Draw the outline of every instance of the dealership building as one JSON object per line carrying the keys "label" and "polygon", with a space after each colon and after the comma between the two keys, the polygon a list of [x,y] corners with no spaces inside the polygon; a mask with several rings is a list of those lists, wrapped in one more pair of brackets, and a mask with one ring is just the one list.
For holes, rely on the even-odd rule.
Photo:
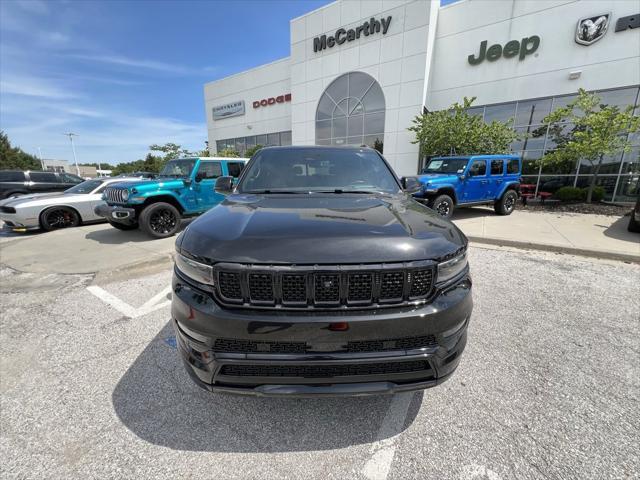
{"label": "dealership building", "polygon": [[[571,101],[580,87],[599,94],[603,103],[624,106],[639,104],[640,66],[640,2],[625,0],[463,0],[441,7],[439,1],[411,0],[340,0],[290,21],[290,56],[204,85],[209,144],[212,153],[229,148],[243,153],[255,145],[368,145],[381,150],[398,175],[414,175],[423,167],[414,133],[407,130],[420,112],[444,109],[466,97],[476,97],[471,111],[487,120],[511,121],[523,138],[512,145],[512,150],[523,156],[523,181],[551,191],[563,185],[587,186],[591,175],[590,162],[548,166],[536,161],[555,147],[553,137],[541,123],[550,111]],[[636,199],[640,172],[640,136],[635,135],[631,151],[607,157],[597,182],[605,188],[607,200],[627,201]]]}

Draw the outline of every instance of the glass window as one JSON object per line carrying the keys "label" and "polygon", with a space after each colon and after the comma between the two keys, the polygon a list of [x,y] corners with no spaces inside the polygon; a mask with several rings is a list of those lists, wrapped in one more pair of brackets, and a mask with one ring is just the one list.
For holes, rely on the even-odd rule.
{"label": "glass window", "polygon": [[471,177],[478,176],[485,176],[486,174],[486,160],[474,160],[469,169],[469,174]]}
{"label": "glass window", "polygon": [[519,173],[519,161],[516,159],[510,159],[508,160],[507,161],[507,166],[506,168],[507,174],[515,174]]}
{"label": "glass window", "polygon": [[0,172],[0,182],[24,182],[25,180],[24,174],[23,172],[1,171]]}
{"label": "glass window", "polygon": [[295,192],[324,191],[332,192],[336,190],[365,192],[369,191],[394,193],[400,190],[396,177],[377,153],[368,148],[356,149],[328,149],[298,148],[278,152],[266,149],[258,152],[247,169],[238,188],[242,192],[262,192],[266,190],[272,193],[282,190]]}
{"label": "glass window", "polygon": [[244,154],[245,150],[245,139],[246,138],[242,137],[240,138],[236,138],[234,143],[234,150],[240,153],[240,154]]}
{"label": "glass window", "polygon": [[76,175],[65,173],[61,173],[59,177],[60,178],[62,183],[77,184],[85,181],[85,179]]}
{"label": "glass window", "polygon": [[217,141],[216,142],[216,148],[217,152],[221,152],[222,150],[226,149],[226,141],[224,140],[219,140]]}
{"label": "glass window", "polygon": [[271,133],[273,134],[268,134],[267,141],[267,145],[274,146],[279,146],[280,144],[279,133]]}
{"label": "glass window", "polygon": [[552,101],[551,97],[546,99],[534,100],[530,101],[518,102],[517,107],[515,126],[528,125],[541,124],[546,116],[550,113]]}
{"label": "glass window", "polygon": [[87,194],[91,192],[97,188],[103,185],[103,182],[99,180],[87,180],[70,188],[66,190],[65,189],[65,193],[76,194]]}
{"label": "glass window", "polygon": [[[618,174],[620,168],[620,164],[622,160],[622,152],[614,155],[605,156],[599,170],[598,174]],[[581,159],[580,161],[578,174],[592,174],[595,170],[598,160],[594,160],[593,165],[589,160]]]}
{"label": "glass window", "polygon": [[179,160],[172,160],[167,163],[162,170],[159,175],[161,177],[186,177],[190,176],[192,170],[195,164],[195,160],[191,159],[183,159]]}
{"label": "glass window", "polygon": [[316,144],[331,144],[336,145],[353,144],[360,145],[364,144],[374,146],[381,151],[383,143],[382,139],[384,130],[385,112],[385,102],[382,90],[377,82],[368,74],[361,72],[352,72],[340,76],[329,85],[319,100],[316,115]]}
{"label": "glass window", "polygon": [[[617,175],[607,175],[605,176],[599,176],[596,180],[596,185],[601,187],[605,189],[605,193],[604,200],[611,200],[613,196],[615,190],[615,186],[617,178]],[[592,180],[592,175],[578,175],[576,186],[579,188],[588,188]]]}
{"label": "glass window", "polygon": [[245,143],[247,150],[255,146],[256,144],[256,137],[254,136],[247,136],[249,137],[245,137]]}
{"label": "glass window", "polygon": [[201,162],[197,175],[198,178],[203,179],[214,179],[222,176],[222,168],[220,162],[215,162],[208,161],[204,162]]}
{"label": "glass window", "polygon": [[552,163],[548,162],[543,162],[541,174],[575,174],[576,170],[576,161],[572,160],[564,160],[562,161],[556,161]]}
{"label": "glass window", "polygon": [[544,148],[546,135],[546,127],[527,126],[525,127],[519,127],[515,129],[520,138],[520,139],[512,143],[512,151],[531,150],[541,150]]}
{"label": "glass window", "polygon": [[553,100],[552,104],[553,104],[552,110],[563,107],[574,101],[577,97],[577,95],[573,94],[571,95],[562,96],[558,97],[554,97]]}
{"label": "glass window", "polygon": [[491,160],[490,169],[490,174],[493,175],[502,175],[504,170],[504,160],[502,159],[493,159]]}
{"label": "glass window", "polygon": [[634,88],[616,89],[617,90],[599,91],[595,93],[601,98],[601,104],[604,104],[612,106],[618,106],[622,111],[628,106],[637,104],[638,87],[632,87]]}
{"label": "glass window", "polygon": [[471,115],[480,116],[478,117],[483,117],[484,111],[484,107],[472,107],[467,110],[467,113]]}
{"label": "glass window", "polygon": [[629,151],[624,154],[623,161],[622,173],[640,173],[640,147],[632,147]]}
{"label": "glass window", "polygon": [[638,196],[640,196],[640,176],[636,175],[624,175],[620,177],[618,183],[618,187],[616,193],[616,201],[636,201]]}
{"label": "glass window", "polygon": [[281,145],[285,146],[293,144],[292,143],[292,132],[290,131],[285,131],[280,133],[280,139]]}
{"label": "glass window", "polygon": [[244,166],[244,163],[240,162],[230,162],[227,164],[229,175],[236,178],[240,176],[240,172],[241,173]]}
{"label": "glass window", "polygon": [[484,119],[485,123],[490,123],[495,120],[501,122],[505,122],[514,118],[515,112],[516,102],[498,105],[485,106]]}
{"label": "glass window", "polygon": [[538,191],[554,193],[560,188],[564,186],[573,186],[575,176],[547,176],[549,177],[542,176],[538,183]]}
{"label": "glass window", "polygon": [[[30,172],[29,175],[31,181],[35,182],[54,183],[59,183],[55,173],[41,172]],[[73,182],[76,183],[78,182]]]}

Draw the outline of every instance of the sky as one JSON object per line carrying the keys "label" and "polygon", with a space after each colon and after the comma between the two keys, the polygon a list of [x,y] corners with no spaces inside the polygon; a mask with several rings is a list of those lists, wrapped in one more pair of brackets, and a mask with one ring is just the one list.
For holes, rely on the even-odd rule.
{"label": "sky", "polygon": [[132,161],[145,156],[150,144],[175,142],[192,151],[203,150],[207,135],[203,88],[206,83],[289,55],[289,20],[326,4],[329,0],[163,1],[142,0],[128,1],[0,0],[0,128],[7,133],[12,144],[30,153],[47,158],[72,160],[72,150],[66,132],[76,133],[74,140],[79,163]]}

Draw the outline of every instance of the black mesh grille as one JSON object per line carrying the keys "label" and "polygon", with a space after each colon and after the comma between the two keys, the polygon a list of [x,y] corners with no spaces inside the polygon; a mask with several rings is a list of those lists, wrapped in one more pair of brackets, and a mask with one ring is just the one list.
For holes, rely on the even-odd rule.
{"label": "black mesh grille", "polygon": [[320,303],[337,303],[340,299],[339,288],[340,286],[339,275],[335,274],[317,274],[315,277],[315,300]]}
{"label": "black mesh grille", "polygon": [[384,300],[387,299],[393,299],[402,298],[404,287],[404,272],[400,271],[392,272],[383,273],[380,290],[380,299]]}
{"label": "black mesh grille", "polygon": [[282,276],[282,298],[283,302],[300,303],[306,302],[307,293],[306,286],[306,276],[303,275],[286,274]]}
{"label": "black mesh grille", "polygon": [[265,301],[270,302],[274,300],[272,278],[271,274],[249,274],[249,290],[251,299],[255,301]]}
{"label": "black mesh grille", "polygon": [[225,298],[232,299],[242,299],[242,294],[240,284],[240,277],[238,273],[220,272],[218,277],[219,281],[219,288],[221,293]]}
{"label": "black mesh grille", "polygon": [[224,365],[221,370],[221,375],[234,376],[275,377],[329,378],[334,377],[389,374],[414,372],[431,370],[427,360],[380,363],[329,365]]}
{"label": "black mesh grille", "polygon": [[410,297],[426,296],[430,292],[432,283],[433,275],[431,270],[419,270],[412,273],[412,283],[410,293]]}
{"label": "black mesh grille", "polygon": [[306,349],[306,342],[276,342],[256,341],[237,339],[220,338],[215,341],[213,349],[215,352],[234,353],[258,353],[262,352],[267,353],[305,353]]}
{"label": "black mesh grille", "polygon": [[350,274],[348,278],[348,301],[361,301],[370,300],[372,297],[372,274],[368,273],[362,274]]}
{"label": "black mesh grille", "polygon": [[361,341],[352,341],[347,343],[347,350],[350,352],[371,352],[393,350],[408,350],[420,348],[438,346],[435,337],[431,335],[426,336],[401,338],[397,339],[388,339]]}

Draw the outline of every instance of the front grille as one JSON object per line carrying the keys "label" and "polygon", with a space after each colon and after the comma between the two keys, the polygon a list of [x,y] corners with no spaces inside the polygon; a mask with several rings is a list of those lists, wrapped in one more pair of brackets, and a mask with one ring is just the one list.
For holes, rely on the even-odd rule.
{"label": "front grille", "polygon": [[430,370],[430,363],[424,359],[415,361],[393,362],[387,362],[356,364],[309,365],[224,365],[219,374],[229,376],[270,377],[327,378],[349,376],[396,374],[415,372]]}
{"label": "front grille", "polygon": [[126,200],[124,198],[124,193],[127,189],[123,189],[111,187],[107,187],[104,191],[104,197],[108,203],[126,203]]}
{"label": "front grille", "polygon": [[250,308],[313,309],[360,308],[397,305],[412,301],[427,300],[433,292],[435,269],[435,262],[419,261],[400,264],[351,265],[320,267],[309,266],[271,267],[263,267],[251,265],[225,264],[215,265],[218,279],[216,293],[221,303]]}
{"label": "front grille", "polygon": [[[313,347],[304,342],[285,342],[219,338],[214,342],[213,351],[217,353],[272,353],[295,354],[313,352]],[[388,339],[353,341],[346,342],[342,348],[336,348],[333,352],[355,353],[388,351],[393,350],[409,350],[437,346],[436,338],[432,335]]]}

